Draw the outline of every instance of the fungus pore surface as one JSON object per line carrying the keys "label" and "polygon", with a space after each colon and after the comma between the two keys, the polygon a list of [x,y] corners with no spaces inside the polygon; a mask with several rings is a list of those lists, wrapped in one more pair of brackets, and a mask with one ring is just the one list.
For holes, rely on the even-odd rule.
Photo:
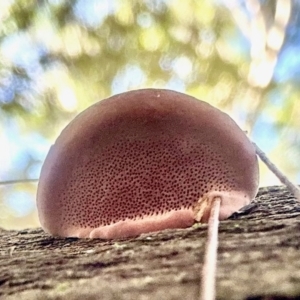
{"label": "fungus pore surface", "polygon": [[50,150],[43,166],[38,187],[37,204],[40,221],[43,228],[52,235],[76,237],[87,237],[114,238],[134,236],[144,233],[169,228],[181,228],[190,226],[196,221],[207,221],[211,202],[215,196],[221,196],[220,220],[227,218],[234,212],[250,202],[257,192],[258,184],[258,165],[254,147],[245,134],[230,117],[208,104],[187,95],[168,90],[145,89],[120,94],[98,102],[77,116],[62,132]]}

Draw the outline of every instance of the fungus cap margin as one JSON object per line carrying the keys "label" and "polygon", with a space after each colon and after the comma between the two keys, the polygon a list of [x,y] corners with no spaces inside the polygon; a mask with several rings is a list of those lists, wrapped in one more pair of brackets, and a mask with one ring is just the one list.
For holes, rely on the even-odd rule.
{"label": "fungus cap margin", "polygon": [[[67,206],[62,197],[68,192],[75,194],[70,185],[76,164],[90,161],[90,155],[95,155],[93,149],[97,146],[101,157],[105,151],[111,153],[113,148],[104,149],[106,145],[119,138],[124,142],[127,137],[137,144],[140,140],[155,139],[156,135],[162,132],[162,138],[173,136],[172,143],[182,152],[191,150],[184,147],[188,143],[195,143],[195,139],[199,139],[220,151],[220,158],[228,158],[227,165],[235,171],[226,175],[235,177],[229,180],[233,181],[236,188],[232,190],[215,191],[213,185],[211,190],[207,190],[208,182],[194,203],[213,192],[223,192],[220,214],[220,219],[226,218],[235,211],[250,202],[256,194],[258,186],[258,166],[254,147],[245,134],[228,115],[206,103],[184,94],[168,90],[150,89],[143,89],[112,96],[93,105],[77,116],[62,132],[49,152],[42,169],[37,196],[37,203],[40,220],[43,228],[52,235],[109,238],[136,235],[144,232],[155,231],[172,227],[186,227],[192,225],[195,217],[191,212],[194,206],[180,205],[180,200],[176,207],[167,206],[172,203],[171,199],[163,210],[148,216],[143,215],[124,217],[115,220],[109,223],[96,226],[92,223],[86,224],[72,221],[72,214],[77,215],[83,218],[99,218],[95,211],[98,203],[93,202],[93,208],[83,215],[84,208],[89,206],[89,192],[81,180],[75,180],[75,185],[80,193],[87,194],[86,199],[76,200],[74,195],[70,198]],[[118,205],[108,213],[117,213],[122,205],[122,201],[118,199]],[[119,223],[119,229],[109,234],[105,233],[101,234],[106,229],[117,228]],[[209,168],[210,162],[204,160],[205,168]],[[172,165],[177,153],[170,157]],[[195,173],[191,172],[182,179],[187,180],[186,176],[191,176]],[[202,221],[206,221],[207,210],[203,217]],[[183,140],[176,141],[177,136],[183,137]],[[188,162],[191,170],[194,162]],[[67,213],[71,215],[68,219],[63,215]],[[136,148],[136,154],[139,150],[143,145]],[[159,154],[167,156],[164,151]],[[157,146],[154,141],[151,145]],[[139,223],[139,229],[135,226]],[[142,201],[137,204],[143,205]]]}

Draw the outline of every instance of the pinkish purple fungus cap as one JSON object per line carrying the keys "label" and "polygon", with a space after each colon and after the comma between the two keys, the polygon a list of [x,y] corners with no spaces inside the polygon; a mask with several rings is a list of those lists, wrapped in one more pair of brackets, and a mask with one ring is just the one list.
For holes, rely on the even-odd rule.
{"label": "pinkish purple fungus cap", "polygon": [[228,115],[206,103],[184,94],[168,90],[144,89],[120,94],[99,102],[78,115],[62,132],[50,150],[43,166],[38,187],[37,204],[41,225],[49,234],[68,237],[113,238],[134,236],[147,232],[162,230],[168,228],[182,228],[190,226],[197,221],[207,222],[211,202],[215,196],[221,196],[220,220],[228,218],[231,214],[247,204],[255,197],[258,186],[258,164],[254,147],[245,134]]}

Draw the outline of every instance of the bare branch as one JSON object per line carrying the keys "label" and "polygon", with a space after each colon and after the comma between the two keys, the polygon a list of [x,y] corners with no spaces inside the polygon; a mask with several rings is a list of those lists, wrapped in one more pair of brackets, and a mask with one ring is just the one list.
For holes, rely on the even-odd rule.
{"label": "bare branch", "polygon": [[252,144],[255,146],[257,155],[260,157],[260,158],[267,166],[277,177],[284,185],[286,185],[290,192],[294,194],[295,198],[299,201],[300,201],[300,191],[299,187],[294,184],[271,162],[263,151],[254,143]]}
{"label": "bare branch", "polygon": [[236,0],[224,0],[225,5],[227,6],[230,11],[235,22],[243,34],[246,38],[250,39],[250,23],[245,12],[240,8],[240,3]]}
{"label": "bare branch", "polygon": [[218,234],[219,214],[221,201],[221,197],[215,197],[212,202],[212,206],[208,223],[208,238],[206,243],[206,247],[204,260],[204,264],[202,270],[202,274],[201,291],[200,300],[214,300],[215,298],[216,289],[215,285],[216,279],[217,252],[218,244]]}
{"label": "bare branch", "polygon": [[27,183],[38,182],[39,179],[20,179],[18,180],[14,180],[0,181],[0,185],[4,185],[17,184]]}

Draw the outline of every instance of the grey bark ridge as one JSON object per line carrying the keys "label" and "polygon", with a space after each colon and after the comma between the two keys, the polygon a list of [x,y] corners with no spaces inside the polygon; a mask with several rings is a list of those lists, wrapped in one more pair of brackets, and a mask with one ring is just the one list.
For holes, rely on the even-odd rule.
{"label": "grey bark ridge", "polygon": [[[113,241],[74,239],[76,238],[57,238],[47,235],[40,229],[32,229],[17,231],[0,230],[0,300],[32,300],[84,299],[123,300],[136,299],[140,300],[155,299],[173,300],[178,299],[199,299],[200,278],[208,226],[203,224],[186,229],[164,231],[156,233],[142,235],[137,238]],[[217,299],[300,299],[300,207],[293,195],[289,193],[285,187],[275,186],[260,189],[254,203],[257,204],[247,213],[236,214],[231,219],[220,222],[217,274]]]}

